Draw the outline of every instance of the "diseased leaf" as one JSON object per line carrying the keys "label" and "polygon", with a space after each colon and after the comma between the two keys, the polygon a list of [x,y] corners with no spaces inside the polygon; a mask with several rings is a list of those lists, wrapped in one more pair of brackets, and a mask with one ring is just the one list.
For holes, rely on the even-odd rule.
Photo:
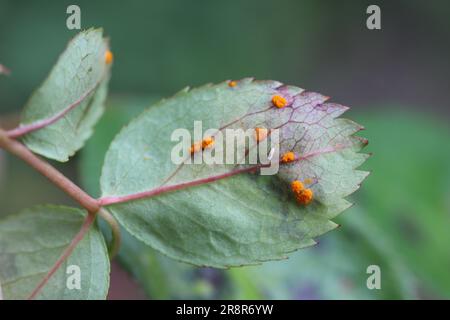
{"label": "diseased leaf", "polygon": [[[352,121],[338,118],[347,108],[337,104],[326,102],[327,97],[273,81],[256,81],[244,78],[233,87],[225,83],[209,85],[193,90],[184,90],[171,98],[160,102],[146,111],[129,125],[115,138],[106,156],[101,180],[102,198],[109,200],[160,188],[225,175],[229,177],[178,191],[160,194],[155,197],[111,205],[110,209],[122,225],[132,234],[154,248],[173,258],[193,264],[220,267],[253,264],[268,260],[286,258],[286,253],[315,244],[314,238],[337,227],[330,219],[351,205],[344,198],[357,189],[367,173],[355,169],[365,161],[368,155],[356,153],[368,142],[352,135],[362,128]],[[177,165],[171,161],[171,152],[176,143],[170,140],[174,129],[185,128],[192,132],[196,120],[202,120],[204,130],[213,128],[252,129],[259,127],[270,129],[280,128],[280,155],[293,150],[300,160],[280,166],[278,174],[274,176],[264,176],[246,173],[234,175],[241,168],[253,168],[251,164],[235,165],[209,165],[205,164]],[[311,181],[305,184],[314,191],[314,201],[306,206],[297,203],[289,187],[293,180]],[[273,106],[272,98],[277,95],[284,97],[289,105],[280,109]]]}
{"label": "diseased leaf", "polygon": [[[85,215],[83,211],[66,207],[48,206],[38,206],[7,218],[0,222],[0,281],[5,299],[26,299],[48,271],[81,228]],[[109,258],[104,240],[97,228],[93,227],[85,236],[70,256],[50,279],[36,298],[41,299],[105,299],[108,291],[109,283]],[[67,282],[74,283],[69,278],[75,271],[66,268],[69,266],[79,267],[80,275],[80,289],[67,287]]]}
{"label": "diseased leaf", "polygon": [[105,60],[105,54],[108,49],[108,42],[102,35],[102,29],[90,29],[79,34],[70,42],[47,78],[38,90],[32,95],[25,108],[21,122],[21,127],[41,124],[52,120],[52,124],[29,133],[24,138],[24,142],[31,150],[48,158],[64,162],[78,150],[82,147],[86,139],[91,135],[93,126],[98,120],[103,112],[109,77],[109,66]]}

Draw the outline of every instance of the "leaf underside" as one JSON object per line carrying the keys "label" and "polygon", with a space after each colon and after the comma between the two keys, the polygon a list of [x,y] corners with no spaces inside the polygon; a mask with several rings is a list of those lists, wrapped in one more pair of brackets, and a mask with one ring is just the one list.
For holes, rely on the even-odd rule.
{"label": "leaf underside", "polygon": [[[65,207],[49,206],[38,206],[9,217],[0,222],[0,284],[2,288],[4,299],[26,299],[37,285],[43,278],[79,230],[86,215],[84,211]],[[105,299],[108,291],[109,283],[109,259],[104,239],[97,227],[92,227],[70,256],[50,279],[36,298],[41,299]],[[72,283],[69,277],[74,274],[67,266],[74,266],[79,267],[80,275],[80,288],[67,286],[68,281]]]}
{"label": "leaf underside", "polygon": [[[102,197],[124,196],[154,189],[164,185],[173,185],[229,172],[236,169],[236,165],[175,165],[170,158],[172,148],[171,133],[178,128],[186,128],[192,132],[194,121],[202,120],[204,130],[212,128],[280,128],[280,154],[293,150],[297,155],[316,154],[306,159],[280,166],[279,174],[272,176],[263,176],[256,174],[241,174],[211,183],[159,195],[155,197],[113,205],[109,207],[121,224],[132,234],[152,247],[173,258],[196,265],[222,267],[256,264],[267,260],[284,259],[287,253],[315,244],[314,238],[336,227],[331,219],[351,205],[344,198],[355,191],[368,173],[356,169],[368,156],[357,152],[368,142],[364,139],[352,135],[363,128],[350,120],[337,117],[348,109],[338,104],[326,102],[327,97],[273,81],[259,81],[244,79],[237,82],[237,87],[229,87],[227,82],[191,90],[186,89],[169,99],[161,101],[147,110],[122,130],[112,143],[106,156],[101,179]],[[310,179],[314,182],[307,186],[314,191],[314,201],[307,206],[298,205],[288,187],[292,181]],[[289,106],[279,109],[272,106],[271,97],[280,94],[289,101]]]}
{"label": "leaf underside", "polygon": [[77,104],[55,122],[36,131],[28,133],[22,141],[33,151],[48,158],[64,162],[78,150],[82,147],[85,141],[92,133],[92,128],[103,113],[109,77],[109,66],[105,61],[105,53],[109,48],[108,42],[103,36],[102,29],[90,29],[80,33],[70,42],[45,81],[33,94],[29,100],[24,110],[21,122],[21,126],[44,122],[66,111],[72,105]]}

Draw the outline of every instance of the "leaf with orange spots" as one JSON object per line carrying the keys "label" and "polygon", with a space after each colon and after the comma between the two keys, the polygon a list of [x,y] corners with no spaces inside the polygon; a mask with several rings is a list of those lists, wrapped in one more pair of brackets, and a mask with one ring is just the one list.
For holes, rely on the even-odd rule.
{"label": "leaf with orange spots", "polygon": [[104,38],[102,29],[90,29],[80,33],[70,41],[66,49],[61,55],[47,78],[30,98],[23,112],[20,126],[11,132],[13,137],[23,137],[24,142],[32,151],[48,158],[64,162],[78,150],[82,147],[91,134],[93,127],[103,113],[107,91],[110,69],[107,59],[112,60],[112,55],[105,56],[109,46],[108,41]]}
{"label": "leaf with orange spots", "polygon": [[[122,225],[133,235],[159,251],[175,259],[194,264],[221,267],[244,265],[285,258],[289,252],[313,245],[315,238],[337,226],[331,219],[351,205],[344,198],[356,190],[368,173],[356,169],[368,156],[358,152],[368,141],[353,135],[363,128],[352,121],[338,117],[348,109],[338,104],[327,102],[328,97],[274,81],[256,81],[244,78],[231,87],[227,81],[217,85],[207,85],[194,90],[185,89],[174,96],[155,104],[124,128],[112,143],[106,156],[101,179],[102,203],[107,206]],[[193,133],[195,121],[202,121],[203,131],[210,129],[223,132],[227,129],[250,130],[245,144],[247,152],[256,147],[255,128],[267,128],[268,152],[272,149],[280,151],[272,154],[272,162],[280,162],[280,156],[292,152],[295,159],[279,164],[279,171],[273,175],[260,175],[261,164],[250,164],[247,158],[241,164],[177,164],[172,161],[172,152],[178,141],[171,141],[175,129],[184,128]],[[306,191],[301,204],[290,188],[293,180],[302,181]],[[274,104],[274,96],[282,97],[285,105],[281,107]],[[213,147],[203,151],[213,152],[221,142],[215,139]],[[203,157],[198,149],[191,157]],[[206,137],[201,137],[190,142],[195,143]],[[279,133],[279,140],[275,140],[276,129]]]}

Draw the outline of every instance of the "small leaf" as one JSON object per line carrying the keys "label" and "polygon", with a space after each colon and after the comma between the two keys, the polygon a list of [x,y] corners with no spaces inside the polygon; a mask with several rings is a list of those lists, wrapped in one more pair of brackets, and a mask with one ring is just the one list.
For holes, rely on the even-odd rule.
{"label": "small leaf", "polygon": [[[48,206],[38,206],[9,217],[0,222],[0,281],[5,299],[26,299],[46,274],[80,229],[86,214],[81,210],[64,207]],[[103,237],[96,227],[92,227],[70,256],[50,279],[37,296],[37,299],[105,299],[108,291],[109,281],[109,259]],[[68,279],[71,275],[69,266],[79,267],[80,275],[80,288],[67,286],[67,282],[76,281],[76,279]]]}
{"label": "small leaf", "polygon": [[93,127],[103,113],[104,103],[107,93],[110,66],[105,62],[105,54],[108,49],[108,42],[102,35],[102,29],[90,29],[77,35],[70,43],[59,59],[48,77],[37,91],[32,95],[25,108],[19,129],[28,126],[38,125],[50,122],[52,123],[24,136],[24,143],[33,151],[48,158],[64,162],[78,150],[82,147],[86,139],[91,135]]}
{"label": "small leaf", "polygon": [[[280,128],[280,154],[293,150],[297,156],[314,155],[298,161],[281,166],[277,176],[242,174],[174,192],[160,194],[155,197],[112,205],[110,209],[122,225],[132,234],[154,248],[173,258],[193,264],[220,267],[253,264],[268,260],[286,258],[286,253],[315,244],[314,238],[336,227],[330,220],[351,204],[343,199],[357,189],[368,173],[355,170],[368,156],[357,152],[368,142],[352,135],[362,128],[350,120],[336,118],[348,108],[332,103],[326,103],[327,97],[273,81],[256,81],[245,79],[230,87],[227,83],[206,86],[192,90],[184,90],[170,99],[164,100],[153,106],[122,130],[112,143],[105,160],[101,181],[102,199],[112,199],[123,196],[127,197],[164,186],[178,185],[200,179],[208,179],[237,170],[235,165],[211,165],[201,164],[178,166],[171,161],[171,152],[176,143],[171,141],[171,133],[177,128],[186,128],[192,133],[194,121],[203,120],[203,129],[217,128],[250,129],[260,126],[269,129]],[[314,192],[314,201],[308,206],[298,205],[289,187],[293,180],[312,180],[308,185]],[[282,96],[274,107],[273,96]],[[251,168],[247,163],[241,166]]]}

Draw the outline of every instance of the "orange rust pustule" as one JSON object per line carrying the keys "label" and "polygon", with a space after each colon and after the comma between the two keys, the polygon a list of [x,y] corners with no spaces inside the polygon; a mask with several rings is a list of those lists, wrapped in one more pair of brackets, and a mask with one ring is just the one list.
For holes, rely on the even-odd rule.
{"label": "orange rust pustule", "polygon": [[215,142],[213,137],[206,137],[206,138],[201,141],[202,142],[197,142],[193,144],[192,145],[190,148],[190,154],[193,154],[201,150],[208,149],[213,147]]}
{"label": "orange rust pustule", "polygon": [[302,192],[304,190],[304,186],[302,182],[298,180],[296,180],[291,183],[291,188],[294,193],[294,194],[298,194]]}
{"label": "orange rust pustule", "polygon": [[262,128],[259,127],[255,128],[255,140],[258,142],[262,141],[267,138],[268,135],[270,131],[266,128]]}
{"label": "orange rust pustule", "polygon": [[291,184],[291,188],[298,203],[303,205],[307,205],[311,203],[313,199],[313,191],[310,189],[305,189],[303,184],[302,182],[298,180],[294,180]]}
{"label": "orange rust pustule", "polygon": [[228,84],[229,87],[235,87],[237,84],[237,82],[233,80],[231,81],[229,81]]}
{"label": "orange rust pustule", "polygon": [[106,64],[110,64],[113,62],[114,56],[113,58],[113,53],[109,50],[108,49],[105,53],[105,62]]}
{"label": "orange rust pustule", "polygon": [[211,137],[205,137],[207,138],[203,139],[202,144],[202,149],[212,148],[214,144],[214,139]]}
{"label": "orange rust pustule", "polygon": [[305,189],[302,182],[298,180],[294,180],[293,182],[292,180],[291,187],[293,193],[297,194],[301,192]]}
{"label": "orange rust pustule", "polygon": [[297,202],[303,205],[307,205],[311,203],[313,199],[313,191],[310,189],[306,189],[296,194],[295,195]]}
{"label": "orange rust pustule", "polygon": [[283,96],[279,95],[275,95],[272,97],[272,101],[273,105],[277,107],[278,108],[282,108],[286,106],[287,105],[287,101]]}
{"label": "orange rust pustule", "polygon": [[200,142],[199,142],[192,144],[192,146],[190,148],[190,154],[193,154],[201,150],[202,148],[202,143]]}
{"label": "orange rust pustule", "polygon": [[293,162],[295,160],[295,156],[294,152],[290,151],[291,152],[286,152],[281,158],[281,163],[286,163]]}

